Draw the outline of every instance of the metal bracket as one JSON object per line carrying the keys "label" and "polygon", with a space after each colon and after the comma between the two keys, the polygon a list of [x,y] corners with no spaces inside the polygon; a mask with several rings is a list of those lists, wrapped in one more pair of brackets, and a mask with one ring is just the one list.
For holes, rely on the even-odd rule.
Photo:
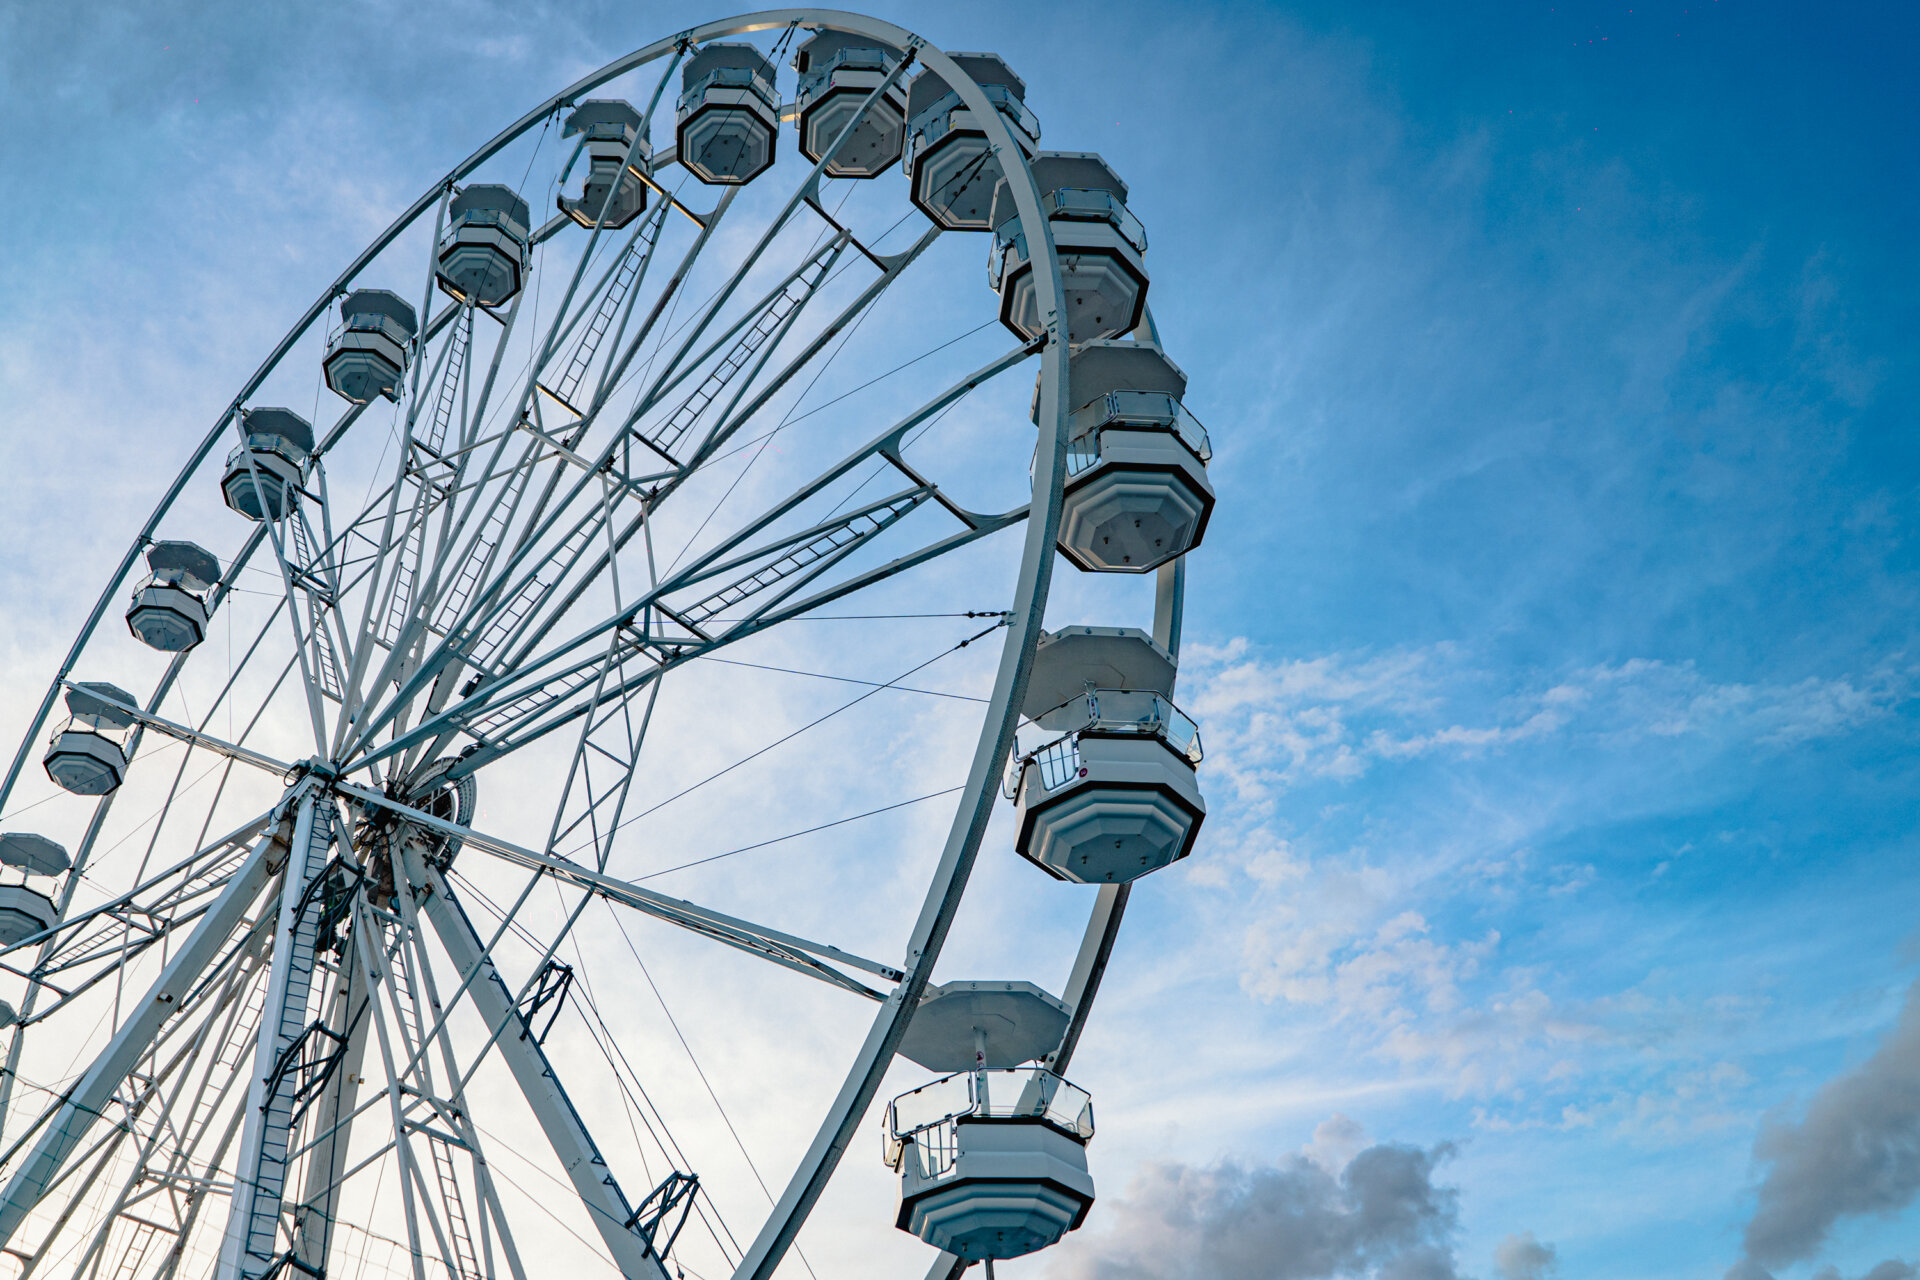
{"label": "metal bracket", "polygon": [[[559,1014],[574,977],[572,966],[550,959],[540,973],[535,989],[530,994],[520,1012],[523,1023],[520,1039],[525,1040],[531,1036],[536,1044],[542,1046]],[[545,1026],[535,1035],[533,1024],[540,1011],[549,1004],[554,1005]]]}
{"label": "metal bracket", "polygon": [[[682,1173],[675,1170],[647,1196],[626,1223],[627,1228],[639,1234],[656,1257],[664,1258],[671,1250],[691,1211],[699,1186],[699,1175]],[[664,1245],[655,1245],[660,1227],[677,1209],[678,1215]]]}
{"label": "metal bracket", "polygon": [[326,1274],[324,1266],[316,1266],[303,1260],[293,1251],[289,1250],[277,1258],[260,1280],[283,1280],[297,1275],[311,1278],[311,1280],[325,1280]]}
{"label": "metal bracket", "polygon": [[[297,1120],[325,1086],[342,1059],[347,1046],[347,1036],[332,1030],[316,1020],[280,1055],[267,1081],[266,1096],[270,1099],[277,1097],[280,1084],[289,1076],[299,1071],[304,1076],[291,1094],[292,1120]],[[316,1052],[311,1048],[317,1044],[322,1045]]]}
{"label": "metal bracket", "polygon": [[364,877],[363,871],[336,854],[316,877],[309,882],[295,908],[294,917],[298,921],[316,898],[321,898],[323,905],[318,929],[322,937],[326,936],[329,924],[336,924],[347,915],[347,898]]}

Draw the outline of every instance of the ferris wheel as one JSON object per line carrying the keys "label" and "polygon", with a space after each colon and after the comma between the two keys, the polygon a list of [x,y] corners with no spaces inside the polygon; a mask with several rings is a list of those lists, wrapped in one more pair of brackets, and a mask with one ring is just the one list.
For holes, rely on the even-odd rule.
{"label": "ferris wheel", "polygon": [[[622,1275],[754,1278],[809,1271],[804,1234],[869,1124],[896,1197],[871,1198],[872,1173],[835,1212],[924,1240],[934,1277],[1034,1252],[1081,1224],[1092,1202],[1093,1101],[1066,1078],[1136,879],[1188,855],[1202,823],[1199,730],[1173,703],[1186,563],[1210,516],[1209,445],[1147,308],[1146,233],[1100,155],[1043,149],[1024,81],[996,54],[948,53],[894,24],[836,11],[781,9],[684,30],[606,65],[526,113],[435,183],[341,273],[232,399],[139,530],[46,692],[0,788],[1,1247],[15,1274],[64,1278]],[[1017,942],[959,948],[969,962],[1010,967],[934,975],[973,880],[1015,885],[1026,922],[1073,915],[1068,973],[1024,972]],[[1044,626],[1058,557],[1093,623]],[[702,1024],[721,1037],[722,1088],[694,1051]]]}

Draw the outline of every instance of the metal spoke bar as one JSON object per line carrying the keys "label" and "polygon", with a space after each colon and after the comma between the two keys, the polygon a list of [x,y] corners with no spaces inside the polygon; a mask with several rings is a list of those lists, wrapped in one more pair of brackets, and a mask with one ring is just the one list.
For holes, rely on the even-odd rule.
{"label": "metal spoke bar", "polygon": [[464,846],[479,849],[512,864],[547,874],[660,919],[870,998],[882,1000],[884,995],[812,958],[849,966],[897,983],[903,971],[835,947],[762,926],[595,871],[554,855],[544,854],[426,813],[370,789],[345,782],[334,784],[339,793],[385,809],[419,825],[460,840]]}
{"label": "metal spoke bar", "polygon": [[[897,452],[905,435],[988,380],[1028,359],[1030,348],[1020,346],[977,369],[823,472],[632,604],[540,655],[515,664],[515,678],[489,687],[483,682],[441,713],[346,765],[349,770],[369,766],[450,728],[479,726],[490,712],[560,684],[561,694],[542,700],[536,709],[543,710],[592,680],[581,673],[597,670],[602,659],[598,653],[560,668],[557,663],[620,628],[628,628],[644,611],[660,608],[668,596],[720,571],[717,566],[780,548],[787,539],[740,558],[738,548],[869,459]],[[1024,508],[997,516],[963,515],[969,530],[855,578],[858,586],[870,585],[1021,519],[1026,513]],[[486,741],[498,743],[504,740],[498,726],[479,730]],[[758,629],[749,621],[736,627],[731,639]],[[818,599],[819,604],[858,588],[851,586]],[[816,562],[811,578],[831,567],[830,563]],[[541,734],[555,726],[542,724]]]}
{"label": "metal spoke bar", "polygon": [[458,972],[477,972],[468,995],[494,1035],[493,1040],[623,1277],[633,1280],[668,1280],[668,1272],[648,1241],[632,1229],[633,1210],[541,1047],[533,1037],[500,1033],[521,1017],[513,998],[482,946],[475,930],[438,872],[426,870],[421,908]]}
{"label": "metal spoke bar", "polygon": [[[249,764],[284,778],[292,769],[292,765],[261,753],[225,741],[92,690],[86,690],[87,694],[103,704],[123,712],[140,723],[176,740],[205,749],[222,756]],[[60,684],[71,689],[79,687],[64,679]]]}
{"label": "metal spoke bar", "polygon": [[129,1073],[142,1057],[236,928],[267,882],[275,848],[286,849],[288,818],[260,838],[247,862],[228,884],[219,901],[171,959],[142,1002],[120,1026],[106,1048],[54,1108],[36,1145],[17,1165],[0,1198],[0,1246],[10,1241]]}
{"label": "metal spoke bar", "polygon": [[[492,624],[492,620],[538,575],[538,566],[521,572],[522,563],[558,517],[557,512],[524,532],[513,556],[486,589],[476,591],[461,618],[447,622],[446,638],[419,666],[396,695],[388,711],[366,720],[349,755],[362,748],[452,661],[467,661],[467,651]],[[825,327],[753,400],[710,431],[698,454],[659,487],[651,505],[657,506],[694,472],[774,394],[924,251],[940,233],[932,227],[920,240]],[[606,445],[597,466],[608,466],[628,436],[618,432]],[[624,531],[612,550],[617,551],[645,524],[645,512]],[[585,488],[591,477],[582,475],[558,508],[564,511]],[[569,610],[584,589],[583,582],[549,616],[558,618]],[[524,660],[537,636],[524,643],[516,658]],[[595,578],[609,558],[603,556],[587,579]]]}
{"label": "metal spoke bar", "polygon": [[770,1280],[823,1192],[873,1100],[901,1042],[946,940],[997,797],[995,776],[1009,749],[1031,668],[1054,563],[1061,510],[1068,422],[1065,322],[1059,259],[1037,186],[1003,118],[976,83],[946,55],[890,22],[848,17],[847,26],[907,50],[918,50],[929,69],[953,87],[1003,163],[1007,185],[1030,246],[1037,310],[1048,333],[1040,381],[1038,442],[1033,469],[1033,508],[1027,526],[1015,596],[989,706],[970,762],[967,784],[906,950],[906,977],[882,1005],[841,1088],[774,1209],[735,1271],[736,1280]]}
{"label": "metal spoke bar", "polygon": [[[204,859],[232,848],[254,837],[271,818],[271,813],[263,813],[178,863],[149,877],[117,898],[60,921],[47,930],[0,949],[0,958],[12,952],[77,930],[94,919],[128,909],[141,894],[168,880],[187,872]],[[161,908],[179,902],[179,896],[165,896],[145,913],[158,915]],[[60,954],[56,945],[43,962]]]}

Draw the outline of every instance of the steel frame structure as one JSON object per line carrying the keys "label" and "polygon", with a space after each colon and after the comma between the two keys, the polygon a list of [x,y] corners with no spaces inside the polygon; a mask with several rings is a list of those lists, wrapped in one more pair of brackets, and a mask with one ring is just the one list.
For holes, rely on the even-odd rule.
{"label": "steel frame structure", "polygon": [[[146,734],[170,738],[217,762],[222,789],[236,769],[286,780],[274,807],[169,866],[101,904],[74,908],[115,796],[100,797],[77,847],[54,928],[0,951],[0,970],[28,984],[0,1082],[0,1242],[42,1275],[85,1201],[102,1203],[76,1276],[190,1275],[187,1238],[219,1198],[230,1202],[215,1273],[222,1279],[325,1273],[353,1125],[390,1127],[376,1156],[396,1161],[414,1271],[473,1278],[527,1274],[464,1090],[484,1055],[503,1060],[621,1275],[665,1278],[657,1225],[615,1179],[526,1011],[556,959],[558,936],[524,982],[509,983],[493,958],[517,909],[543,879],[581,891],[566,928],[599,896],[875,1003],[873,1018],[809,1146],[733,1269],[736,1280],[764,1280],[781,1265],[868,1112],[945,945],[994,807],[1048,597],[1062,502],[1068,399],[1060,265],[1025,155],[985,93],[939,47],[893,24],[839,11],[787,8],[696,26],[617,59],[530,110],[432,185],[323,292],[233,398],[140,529],[56,673],[0,786],[4,806],[123,583],[223,438],[233,438],[254,395],[373,262],[411,230],[440,239],[454,185],[603,84],[664,60],[647,123],[689,47],[725,37],[826,27],[870,37],[908,52],[869,103],[918,62],[948,81],[989,136],[1027,235],[1045,333],[974,370],[687,562],[660,570],[653,559],[653,514],[925,253],[940,232],[883,256],[841,226],[758,296],[729,312],[780,232],[818,204],[821,175],[846,133],[804,177],[721,289],[667,342],[661,319],[735,202],[736,187],[699,213],[644,172],[659,201],[624,235],[593,225],[544,334],[520,306],[435,305],[430,269],[405,391],[402,447],[390,480],[356,512],[329,499],[324,462],[367,409],[352,405],[321,435],[312,476],[287,520],[256,524],[209,603],[218,608],[243,568],[264,557],[282,597],[236,666],[253,669],[284,629],[291,650],[245,730],[228,739],[160,713],[191,655],[179,653],[134,715],[133,754]],[[1022,547],[990,694],[948,834],[899,960],[878,961],[666,895],[607,870],[661,679],[680,666],[1022,523]],[[995,515],[969,511],[907,460],[905,441],[980,385],[1038,356],[1038,432],[1030,503]],[[555,732],[573,736],[572,762],[544,849],[491,836],[451,805],[464,779]],[[76,1080],[33,1115],[15,1087],[24,1043],[61,1010],[100,999],[126,965],[165,956],[148,989],[115,996],[111,1036]],[[1127,888],[1101,889],[1064,995],[1073,1019],[1048,1065],[1062,1071],[1073,1055],[1123,918]],[[454,847],[485,854],[532,874],[491,937],[470,918],[444,868]],[[280,759],[246,741],[287,682],[297,682],[314,745],[307,759]],[[830,582],[832,572],[918,509],[943,512],[958,530]],[[902,487],[805,523],[809,503],[869,463]],[[1185,578],[1179,562],[1160,571],[1154,634],[1177,648]],[[824,321],[809,310],[832,271],[861,261],[877,275]],[[463,1059],[448,1025],[456,1005],[478,1013],[488,1043]],[[654,260],[669,218],[691,220],[694,238],[677,262]],[[509,337],[528,329],[536,353],[517,388],[505,362]],[[656,350],[638,395],[618,401],[646,339]],[[634,545],[646,547],[647,581],[621,582]],[[437,989],[429,938],[460,980]],[[572,223],[557,216],[532,233],[544,245]],[[928,1275],[956,1276],[965,1264],[942,1254]],[[36,1244],[21,1233],[63,1204]],[[645,280],[668,276],[644,309]]]}

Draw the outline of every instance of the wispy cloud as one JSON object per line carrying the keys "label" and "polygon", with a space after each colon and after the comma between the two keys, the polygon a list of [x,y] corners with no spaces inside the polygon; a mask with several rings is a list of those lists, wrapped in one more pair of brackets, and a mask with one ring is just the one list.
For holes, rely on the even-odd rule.
{"label": "wispy cloud", "polygon": [[[1640,658],[1571,669],[1532,688],[1499,689],[1493,671],[1473,665],[1459,645],[1441,645],[1383,655],[1340,653],[1305,659],[1265,658],[1243,637],[1218,646],[1194,646],[1184,657],[1194,710],[1204,718],[1215,765],[1246,799],[1260,802],[1311,779],[1354,780],[1381,762],[1432,755],[1469,756],[1557,737],[1622,746],[1639,739],[1688,737],[1780,747],[1844,732],[1887,714],[1912,694],[1913,668],[1893,662],[1864,676],[1810,676],[1788,683],[1715,682],[1692,663]],[[1464,703],[1480,714],[1476,721],[1455,720]]]}

